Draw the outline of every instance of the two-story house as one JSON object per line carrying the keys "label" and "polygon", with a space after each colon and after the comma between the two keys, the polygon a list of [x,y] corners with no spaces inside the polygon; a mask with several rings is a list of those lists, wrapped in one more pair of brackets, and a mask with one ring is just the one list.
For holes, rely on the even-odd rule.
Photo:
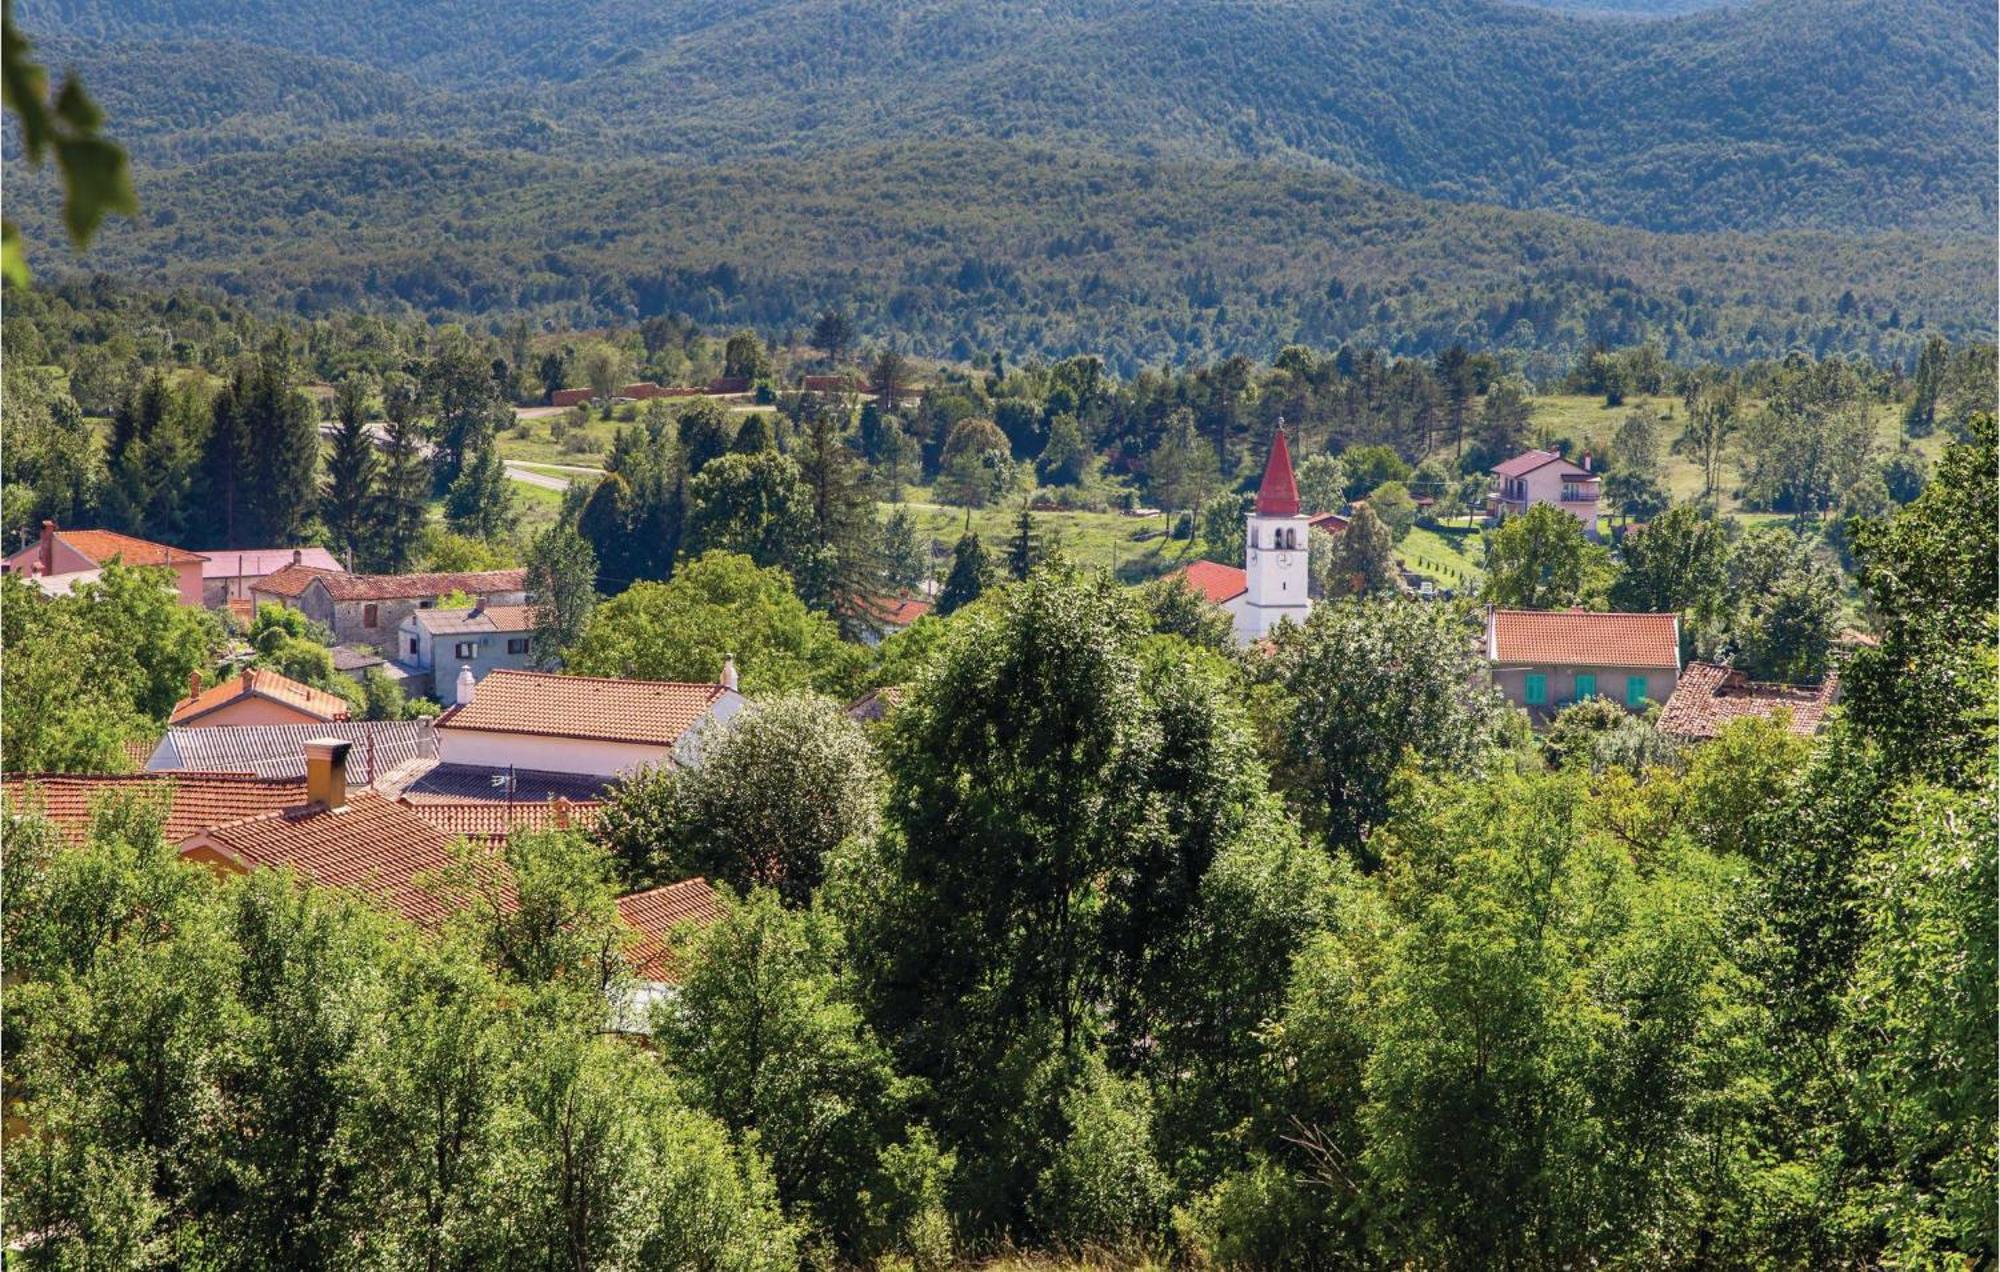
{"label": "two-story house", "polygon": [[251,595],[256,604],[273,603],[299,610],[332,633],[334,644],[367,644],[393,657],[397,654],[398,632],[404,619],[418,610],[435,608],[439,599],[457,593],[489,605],[518,606],[526,604],[524,569],[471,572],[392,575],[346,574],[292,564],[252,584]]}
{"label": "two-story house", "polygon": [[202,554],[105,530],[62,530],[53,521],[43,520],[39,539],[4,559],[0,571],[26,575],[51,594],[67,594],[73,583],[95,578],[102,567],[116,561],[128,566],[166,567],[174,573],[177,598],[183,606],[203,605],[203,572],[208,559]]}
{"label": "two-story house", "polygon": [[1531,450],[1501,463],[1491,470],[1498,484],[1487,496],[1486,516],[1495,521],[1525,512],[1535,504],[1551,504],[1577,517],[1588,535],[1596,537],[1601,477],[1592,471],[1590,456],[1585,453],[1580,464],[1568,461],[1557,451]]}
{"label": "two-story house", "polygon": [[253,586],[266,577],[291,565],[302,565],[330,573],[344,572],[338,560],[324,548],[314,546],[297,548],[231,549],[209,549],[202,554],[206,559],[202,566],[203,603],[211,609],[222,609],[231,601],[250,601]]}
{"label": "two-story house", "polygon": [[1493,682],[1506,699],[1544,720],[1566,705],[1591,697],[1607,698],[1635,711],[1668,701],[1677,686],[1681,669],[1679,615],[1590,612],[1579,609],[1544,611],[1496,609],[1488,611],[1485,649]]}
{"label": "two-story house", "polygon": [[458,704],[457,686],[461,670],[469,670],[475,684],[496,669],[526,669],[532,666],[532,608],[524,605],[489,605],[482,602],[469,609],[420,609],[409,614],[399,626],[396,662],[420,674],[415,678],[446,707]]}

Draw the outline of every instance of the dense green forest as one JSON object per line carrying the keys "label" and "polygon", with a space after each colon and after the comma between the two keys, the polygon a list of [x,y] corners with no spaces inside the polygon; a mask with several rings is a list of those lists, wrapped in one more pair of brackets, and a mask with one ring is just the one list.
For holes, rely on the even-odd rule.
{"label": "dense green forest", "polygon": [[[1933,331],[1958,340],[1990,334],[1991,243],[1915,234],[1662,235],[1552,216],[1425,200],[1319,168],[1123,158],[1018,145],[946,141],[845,152],[836,163],[770,159],[694,169],[480,152],[449,145],[354,141],[227,157],[141,178],[142,222],[113,221],[93,245],[89,266],[152,281],[210,283],[265,305],[313,315],[349,309],[505,318],[520,313],[572,328],[681,312],[706,325],[750,325],[774,336],[834,304],[848,309],[864,332],[931,355],[1100,353],[1121,370],[1241,352],[1268,359],[1287,343],[1356,343],[1425,354],[1453,345],[1547,353],[1556,368],[1591,346],[1658,342],[1676,362],[1776,357],[1794,349],[1909,360]],[[9,205],[35,241],[55,227],[52,192],[27,180]]]}
{"label": "dense green forest", "polygon": [[[544,10],[471,0],[441,6],[386,0],[359,7],[339,31],[291,5],[200,0],[139,6],[55,0],[23,7],[31,29],[72,38],[50,48],[90,76],[114,116],[135,120],[137,157],[148,163],[219,145],[274,143],[305,121],[333,135],[420,137],[561,156],[734,164],[761,153],[845,169],[853,146],[948,136],[1187,157],[1323,162],[1430,196],[1550,209],[1654,229],[1919,228],[1976,233],[1993,217],[1994,15],[1945,0],[1772,0],[1661,22],[1586,20],[1475,0],[1232,5],[1206,0],[1093,3],[703,3],[659,8],[615,0]],[[262,64],[242,47],[176,43],[193,39],[261,44],[284,55]],[[247,84],[218,83],[213,67],[244,65]]]}

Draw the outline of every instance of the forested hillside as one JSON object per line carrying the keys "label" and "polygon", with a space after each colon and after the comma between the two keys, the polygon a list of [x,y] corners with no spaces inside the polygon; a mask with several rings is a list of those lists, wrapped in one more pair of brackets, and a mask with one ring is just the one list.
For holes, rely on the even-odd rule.
{"label": "forested hillside", "polygon": [[[311,315],[346,309],[501,317],[523,312],[578,328],[671,313],[778,334],[834,304],[850,309],[863,332],[923,353],[963,358],[990,350],[1051,355],[1097,352],[1119,369],[1240,352],[1269,358],[1285,345],[1357,343],[1426,354],[1458,342],[1545,359],[1544,371],[1564,367],[1583,349],[1655,341],[1676,361],[1779,356],[1793,347],[1907,361],[1933,332],[1958,340],[1990,332],[1991,244],[1919,234],[1659,235],[1568,218],[1421,199],[1317,167],[1128,158],[971,141],[875,147],[808,164],[775,157],[690,169],[646,163],[604,163],[388,141],[325,144],[216,158],[142,180],[142,223],[113,222],[92,246],[91,267],[156,282],[213,284],[261,303]],[[21,182],[9,207],[36,240],[54,233],[55,203],[44,183]]]}
{"label": "forested hillside", "polygon": [[[147,120],[138,155],[159,162],[223,144],[261,144],[308,120],[334,135],[385,131],[560,154],[728,162],[759,153],[839,166],[828,152],[896,138],[981,137],[1135,152],[1326,162],[1430,196],[1546,208],[1655,229],[1823,227],[1984,228],[1994,215],[1994,14],[1947,0],[1774,0],[1654,22],[1572,17],[1486,0],[1329,0],[1246,6],[1209,0],[987,4],[966,0],[661,5],[605,0],[547,9],[481,0],[371,0],[330,24],[309,8],[250,0],[186,0],[140,5],[55,0],[23,7],[30,29],[73,38],[56,47],[124,113]],[[185,39],[250,41],[298,56],[253,70],[250,86],[221,82],[190,61]],[[356,110],[352,65],[395,73],[378,101]],[[267,137],[258,136],[273,72],[288,96]],[[404,103],[407,82],[428,94]]]}

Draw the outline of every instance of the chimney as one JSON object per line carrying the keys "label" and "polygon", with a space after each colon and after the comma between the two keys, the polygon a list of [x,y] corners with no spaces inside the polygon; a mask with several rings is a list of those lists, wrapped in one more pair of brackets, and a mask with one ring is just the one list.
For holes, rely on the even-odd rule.
{"label": "chimney", "polygon": [[458,705],[469,705],[473,700],[476,688],[476,680],[468,665],[462,665],[455,683],[455,700]]}
{"label": "chimney", "polygon": [[328,811],[339,811],[345,808],[347,801],[345,764],[351,743],[335,738],[321,738],[307,741],[304,745],[306,759],[307,791],[309,802]]}
{"label": "chimney", "polygon": [[292,564],[297,565],[302,564],[302,550],[295,548],[292,554]]}
{"label": "chimney", "polygon": [[722,688],[733,691],[737,690],[739,679],[737,669],[732,655],[727,655],[719,679]]}
{"label": "chimney", "polygon": [[1586,473],[1590,472],[1592,468],[1592,458],[1590,452],[1586,451],[1581,455],[1580,465]]}
{"label": "chimney", "polygon": [[487,603],[487,596],[481,595],[475,599],[468,616],[471,617],[476,617],[483,613]]}
{"label": "chimney", "polygon": [[192,670],[189,675],[188,695],[189,701],[197,697],[201,692],[202,678],[199,670]]}
{"label": "chimney", "polygon": [[42,524],[41,553],[41,573],[45,575],[53,574],[53,549],[57,523],[51,519],[43,519]]}

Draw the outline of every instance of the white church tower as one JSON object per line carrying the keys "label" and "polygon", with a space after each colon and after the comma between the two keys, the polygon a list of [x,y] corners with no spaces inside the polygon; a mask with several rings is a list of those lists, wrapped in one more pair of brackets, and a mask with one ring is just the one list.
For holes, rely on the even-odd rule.
{"label": "white church tower", "polygon": [[1302,626],[1310,611],[1308,559],[1310,520],[1301,513],[1299,494],[1283,426],[1280,422],[1246,529],[1246,593],[1235,615],[1236,638],[1244,646],[1262,639],[1285,617]]}

